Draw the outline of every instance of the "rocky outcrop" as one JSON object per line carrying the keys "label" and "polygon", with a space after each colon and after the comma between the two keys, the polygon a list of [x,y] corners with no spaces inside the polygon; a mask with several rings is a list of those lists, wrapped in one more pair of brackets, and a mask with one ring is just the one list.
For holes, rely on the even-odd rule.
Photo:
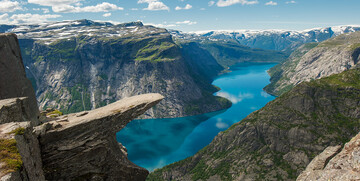
{"label": "rocky outcrop", "polygon": [[[69,113],[94,109],[111,103],[122,98],[147,93],[159,93],[165,96],[165,100],[144,114],[142,118],[165,117],[177,117],[197,114],[219,110],[229,107],[231,103],[222,98],[214,96],[213,93],[217,91],[207,79],[197,77],[194,69],[190,68],[187,60],[183,55],[179,46],[175,44],[167,30],[143,25],[139,23],[132,23],[117,25],[97,23],[83,20],[85,21],[70,21],[68,26],[64,21],[58,27],[54,24],[26,30],[13,30],[21,35],[20,44],[22,48],[25,65],[29,67],[27,72],[36,88],[36,94],[39,101],[40,110],[49,107],[58,109],[62,112]],[[222,68],[215,60],[208,60],[215,66]],[[218,74],[222,70],[213,69],[214,74]],[[54,29],[62,33],[53,34]],[[201,62],[193,65],[201,67]],[[70,34],[67,36],[58,36],[61,34]],[[33,31],[40,32],[35,34]]]}
{"label": "rocky outcrop", "polygon": [[[0,180],[14,180],[16,181],[21,180],[38,180],[40,181],[45,180],[43,170],[39,143],[37,137],[33,133],[33,128],[29,121],[24,120],[27,117],[22,117],[19,122],[12,122],[0,124],[0,139],[2,151],[2,155],[0,157]],[[28,110],[9,109],[6,114],[0,113],[2,117],[7,117],[7,119],[18,120],[19,115],[29,114]],[[0,100],[0,107],[17,107],[18,102],[24,100],[24,98],[20,99],[14,98],[15,99]],[[9,142],[13,142],[17,149],[9,148],[12,145],[4,144]]]}
{"label": "rocky outcrop", "polygon": [[318,80],[303,83],[269,103],[261,109],[254,112],[240,122],[235,124],[225,131],[218,134],[210,144],[193,156],[155,171],[149,175],[148,180],[274,180],[295,180],[314,157],[323,151],[326,147],[339,145],[344,143],[357,134],[360,128],[360,69],[354,69],[343,73]]}
{"label": "rocky outcrop", "polygon": [[280,64],[269,70],[269,74],[271,75],[271,84],[264,88],[268,92],[275,95],[280,95],[289,90],[296,85],[302,82],[317,79],[342,72],[351,68],[358,67],[360,58],[359,56],[360,52],[360,31],[348,34],[344,34],[320,43],[314,43],[303,45],[292,54],[288,60]]}
{"label": "rocky outcrop", "polygon": [[341,146],[330,147],[326,148],[321,154],[315,157],[307,167],[305,171],[297,178],[297,181],[308,181],[312,180],[325,181],[332,180],[336,181],[355,180],[360,180],[360,172],[359,168],[360,164],[360,134],[351,139],[351,141],[346,144],[343,149]]}
{"label": "rocky outcrop", "polygon": [[144,180],[149,172],[145,169],[137,166],[128,160],[126,150],[121,144],[117,142],[115,135],[118,131],[125,127],[128,122],[142,114],[164,98],[158,94],[146,94],[124,99],[101,108],[90,111],[67,115],[59,117],[55,120],[34,128],[37,136],[38,134],[41,149],[41,153],[46,180]]}
{"label": "rocky outcrop", "polygon": [[[22,61],[19,44],[17,38],[15,34],[0,34],[0,91],[0,99],[4,99],[21,97],[25,97],[29,98],[25,101],[22,101],[23,105],[17,105],[18,109],[22,108],[30,110],[25,112],[28,112],[27,119],[31,121],[33,125],[37,125],[40,123],[38,121],[39,111],[37,107],[37,103],[34,90],[32,86],[30,80],[26,79],[25,68]],[[11,121],[23,121],[23,119],[19,118]],[[0,107],[2,113],[4,111],[5,107]],[[5,123],[1,119],[0,123]]]}
{"label": "rocky outcrop", "polygon": [[[118,131],[125,127],[128,122],[142,114],[147,110],[162,100],[163,96],[156,94],[146,94],[124,99],[101,108],[87,112],[83,112],[61,116],[36,127],[32,127],[29,122],[13,122],[0,125],[0,140],[16,140],[16,146],[21,157],[14,161],[21,165],[14,168],[9,166],[6,158],[0,157],[1,168],[0,175],[2,180],[75,180],[145,180],[148,174],[147,170],[134,164],[127,159],[127,151],[121,144],[117,142],[115,135]],[[8,102],[16,105],[18,101],[14,100],[5,102],[7,106],[11,106]],[[11,116],[15,114],[7,114]]]}

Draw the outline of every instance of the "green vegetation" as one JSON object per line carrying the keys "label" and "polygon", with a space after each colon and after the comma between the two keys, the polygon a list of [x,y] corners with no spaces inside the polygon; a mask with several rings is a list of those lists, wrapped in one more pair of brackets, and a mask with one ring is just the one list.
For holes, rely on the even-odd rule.
{"label": "green vegetation", "polygon": [[54,111],[47,113],[46,116],[55,117],[57,117],[63,115],[63,113],[62,112],[58,110],[54,110]]}
{"label": "green vegetation", "polygon": [[360,48],[360,43],[356,43],[350,46],[351,51],[353,51],[359,48]]}
{"label": "green vegetation", "polygon": [[138,61],[151,61],[155,62],[160,61],[170,61],[174,60],[178,57],[180,52],[179,51],[177,46],[173,43],[172,42],[160,39],[154,39],[146,43],[145,46],[140,48],[137,52],[135,60]]}
{"label": "green vegetation", "polygon": [[289,72],[293,72],[298,64],[302,56],[303,56],[311,50],[319,45],[319,43],[308,43],[303,45],[294,51],[287,60],[277,65],[270,69],[269,70],[268,72],[271,77],[271,83],[267,85],[264,89],[267,92],[277,96],[281,95],[291,90],[294,86],[295,85],[287,84],[287,83],[289,79],[286,73]]}
{"label": "green vegetation", "polygon": [[90,94],[85,86],[81,84],[74,85],[76,86],[66,88],[69,93],[70,93],[71,97],[70,101],[71,103],[67,108],[63,107],[59,110],[65,114],[73,113],[91,109],[91,105]]}
{"label": "green vegetation", "polygon": [[55,61],[67,62],[70,61],[77,61],[78,59],[76,55],[76,51],[75,51],[77,46],[75,37],[69,40],[68,39],[64,39],[58,40],[54,42],[49,45],[49,49],[46,53],[48,54],[44,55],[39,55],[38,57],[34,57],[38,60],[44,59],[45,56],[48,59],[46,60]]}
{"label": "green vegetation", "polygon": [[270,50],[255,49],[242,45],[237,42],[232,41],[222,42],[218,42],[206,41],[201,43],[201,47],[205,49],[216,59],[218,63],[224,67],[228,67],[240,62],[281,62],[285,60],[288,56],[288,55],[282,52]]}
{"label": "green vegetation", "polygon": [[21,127],[18,128],[10,132],[9,134],[22,135],[25,133],[25,128]]}
{"label": "green vegetation", "polygon": [[5,166],[3,168],[5,169],[5,173],[13,172],[18,170],[21,169],[23,163],[22,162],[21,157],[16,146],[16,140],[14,139],[0,139],[0,162],[6,163],[5,164]]}

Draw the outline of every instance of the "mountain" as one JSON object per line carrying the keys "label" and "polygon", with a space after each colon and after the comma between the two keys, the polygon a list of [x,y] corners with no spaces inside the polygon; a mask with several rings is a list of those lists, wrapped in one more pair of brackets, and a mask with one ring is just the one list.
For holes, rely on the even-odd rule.
{"label": "mountain", "polygon": [[189,48],[186,50],[191,51],[190,47],[195,48],[190,45],[196,42],[198,45],[198,47],[207,51],[212,55],[219,64],[225,68],[227,68],[238,63],[243,62],[274,62],[279,63],[284,61],[289,56],[284,53],[279,51],[258,49],[256,48],[251,48],[247,46],[242,45],[234,40],[223,40],[217,41],[205,40],[199,41],[191,40],[190,42],[185,40],[177,40],[177,42],[184,49]]}
{"label": "mountain", "polygon": [[275,95],[280,95],[289,90],[294,86],[304,81],[309,81],[315,79],[317,79],[341,72],[359,66],[360,42],[360,32],[355,32],[353,33],[344,34],[319,43],[311,43],[303,45],[293,52],[289,59],[269,70],[269,74],[271,75],[271,84],[264,88],[268,92]]}
{"label": "mountain", "polygon": [[[160,93],[165,96],[164,100],[146,113],[143,117],[175,117],[191,115],[214,111],[229,107],[231,103],[223,98],[211,95],[218,90],[211,85],[212,78],[223,70],[222,66],[217,63],[215,59],[210,59],[205,62],[189,64],[189,58],[184,56],[181,49],[173,40],[167,30],[150,26],[145,26],[140,22],[136,22],[114,25],[110,23],[95,22],[88,20],[78,20],[76,21],[68,21],[48,23],[36,25],[17,26],[8,31],[16,33],[19,38],[22,54],[28,77],[32,80],[39,103],[40,109],[51,107],[59,109],[65,113],[94,109],[106,105],[122,98],[145,93]],[[201,74],[200,69],[204,72],[213,72],[212,77],[195,75]],[[211,64],[209,68],[204,68],[206,64]],[[195,49],[191,51],[202,51]]]}
{"label": "mountain", "polygon": [[282,30],[242,30],[220,31],[222,30],[214,31],[202,31],[196,32],[184,33],[177,31],[171,31],[172,34],[180,39],[210,39],[214,41],[223,40],[234,40],[243,45],[248,46],[252,48],[258,48],[262,49],[282,51],[287,53],[291,53],[293,51],[298,47],[306,43],[315,42],[320,42],[339,35],[341,34],[358,31],[360,30],[360,25],[350,25],[348,26],[338,26],[323,28],[318,28],[300,31]]}
{"label": "mountain", "polygon": [[309,82],[303,82],[257,111],[254,112],[240,122],[235,124],[225,131],[218,134],[211,143],[193,156],[186,159],[156,170],[149,175],[148,180],[295,180],[313,158],[327,147],[346,143],[352,137],[358,133],[360,126],[360,69],[353,69],[336,75]]}

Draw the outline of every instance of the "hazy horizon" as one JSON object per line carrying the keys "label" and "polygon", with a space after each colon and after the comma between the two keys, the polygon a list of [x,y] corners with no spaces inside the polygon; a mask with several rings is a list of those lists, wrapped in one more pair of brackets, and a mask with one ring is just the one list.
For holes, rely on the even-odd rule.
{"label": "hazy horizon", "polygon": [[179,30],[187,32],[211,30],[265,30],[270,29],[293,30],[302,30],[322,27],[326,27],[344,25],[356,25],[360,24],[360,15],[355,13],[360,5],[360,1],[354,0],[339,1],[331,0],[319,0],[315,1],[307,0],[212,0],[136,0],[132,1],[116,0],[100,1],[78,0],[0,0],[0,24],[37,24],[48,21],[56,21],[86,19],[97,21],[104,21],[121,23],[141,20],[145,24],[150,24],[159,27]]}

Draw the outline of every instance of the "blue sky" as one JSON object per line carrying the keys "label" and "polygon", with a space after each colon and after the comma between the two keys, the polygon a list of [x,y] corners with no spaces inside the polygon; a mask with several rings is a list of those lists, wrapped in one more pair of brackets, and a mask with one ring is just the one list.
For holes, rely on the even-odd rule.
{"label": "blue sky", "polygon": [[253,29],[279,29],[300,30],[318,27],[323,27],[339,25],[356,25],[360,24],[360,14],[358,10],[360,6],[360,0],[109,0],[105,1],[89,0],[0,0],[0,24],[17,24],[40,23],[46,21],[54,21],[84,19],[117,22],[141,21],[146,24],[150,24],[166,28],[175,29],[185,31],[218,30]]}

